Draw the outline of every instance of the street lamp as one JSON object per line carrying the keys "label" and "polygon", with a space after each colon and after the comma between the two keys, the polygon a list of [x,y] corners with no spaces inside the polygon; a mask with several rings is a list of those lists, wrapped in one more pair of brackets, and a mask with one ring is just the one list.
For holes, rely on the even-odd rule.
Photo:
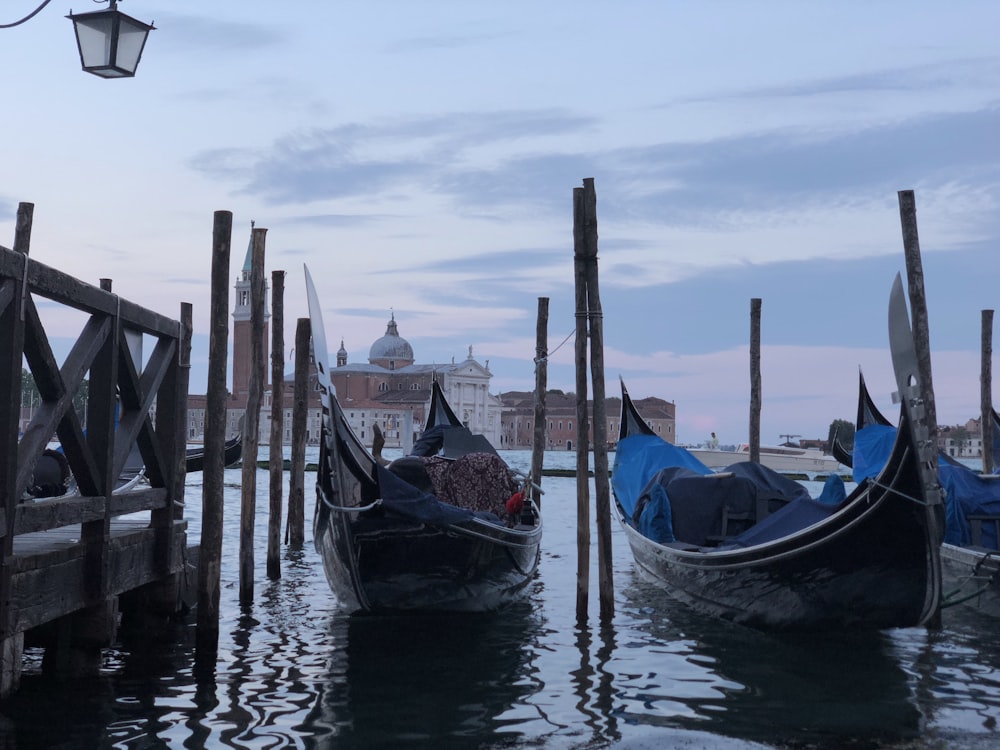
{"label": "street lamp", "polygon": [[134,76],[149,32],[155,26],[137,20],[117,10],[117,0],[109,0],[109,9],[73,15],[72,10],[67,18],[73,21],[83,70],[103,78],[125,78]]}

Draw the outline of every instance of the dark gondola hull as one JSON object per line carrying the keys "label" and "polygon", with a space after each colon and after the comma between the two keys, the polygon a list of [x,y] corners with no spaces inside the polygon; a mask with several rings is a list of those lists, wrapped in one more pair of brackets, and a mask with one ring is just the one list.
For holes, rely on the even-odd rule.
{"label": "dark gondola hull", "polygon": [[[241,461],[242,451],[242,435],[238,434],[226,441],[224,449],[224,466],[229,467],[233,466]],[[204,446],[200,446],[193,448],[187,449],[185,466],[187,473],[198,472],[204,470]]]}
{"label": "dark gondola hull", "polygon": [[508,530],[486,522],[477,522],[464,526],[441,527],[398,518],[356,519],[345,526],[328,516],[318,517],[314,530],[328,580],[337,598],[346,609],[376,612],[405,611],[490,611],[499,609],[522,597],[536,570],[539,558],[539,544],[533,527]]}
{"label": "dark gondola hull", "polygon": [[908,501],[887,495],[878,499],[860,498],[835,517],[776,543],[727,552],[685,551],[651,541],[622,519],[635,562],[644,576],[665,586],[671,594],[699,611],[764,630],[878,629],[922,624],[936,609],[931,533],[923,514],[905,506]]}
{"label": "dark gondola hull", "polygon": [[[666,459],[688,465],[681,449],[662,450],[663,441],[645,426],[622,383],[622,418],[613,484],[618,514],[640,572],[678,599],[703,612],[760,629],[772,631],[816,631],[838,629],[881,629],[925,624],[938,614],[941,595],[940,549],[942,510],[930,444],[922,417],[916,362],[898,276],[890,303],[890,338],[900,391],[905,397],[893,452],[875,481],[865,481],[835,506],[822,506],[808,519],[794,524],[794,502],[780,509],[756,528],[714,547],[653,540],[640,532],[640,524],[630,514],[646,512],[638,501],[649,491],[663,495],[656,501],[672,503],[661,486],[649,484]],[[694,482],[719,482],[709,474],[695,477]],[[676,517],[677,508],[662,515]],[[910,403],[918,416],[910,416]]]}
{"label": "dark gondola hull", "polygon": [[[981,477],[971,468],[942,452],[938,454],[939,468],[948,493],[959,492],[959,496],[950,496],[947,500],[948,531],[940,550],[944,598],[942,606],[946,608],[960,604],[994,617],[1000,617],[1000,550],[995,539],[979,541],[992,546],[948,542],[956,535],[951,525],[968,526],[970,521],[964,517],[966,508],[983,522],[991,523],[996,514],[996,489],[1000,484],[1000,477]],[[884,427],[892,424],[876,408],[862,376],[859,387],[856,434],[867,428],[878,426]],[[991,408],[990,421],[995,436],[1000,437],[1000,416]],[[859,465],[866,466],[878,461],[869,456],[860,456]],[[952,481],[963,475],[970,477],[965,481]],[[1000,447],[1000,439],[995,439],[994,448]]]}
{"label": "dark gondola hull", "polygon": [[[317,500],[314,521],[314,543],[323,561],[328,583],[344,609],[377,612],[492,611],[522,597],[535,575],[539,559],[542,524],[538,511],[530,505],[519,515],[520,522],[510,527],[443,503],[428,494],[420,498],[437,522],[399,512],[385,499],[387,472],[382,469],[349,427],[324,368],[327,361],[324,328],[316,292],[306,270],[313,340],[324,412],[317,481]],[[456,421],[445,403],[441,417]]]}

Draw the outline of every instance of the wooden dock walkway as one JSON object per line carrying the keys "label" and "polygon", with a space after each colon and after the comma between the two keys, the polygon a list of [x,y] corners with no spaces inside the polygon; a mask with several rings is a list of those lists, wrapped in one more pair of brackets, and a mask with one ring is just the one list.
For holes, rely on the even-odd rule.
{"label": "wooden dock walkway", "polygon": [[[107,279],[97,288],[28,257],[33,208],[23,203],[19,206],[13,250],[0,246],[0,484],[0,699],[18,687],[24,645],[44,645],[46,666],[80,668],[99,664],[102,648],[112,644],[120,617],[135,605],[146,615],[165,618],[180,607],[179,586],[187,542],[183,511],[185,418],[191,329],[189,305],[181,305],[181,320],[173,320],[114,295]],[[73,494],[31,497],[36,465],[55,435],[78,490]],[[85,323],[60,363],[49,337],[66,337],[65,331],[47,332],[38,310],[57,306],[77,310]],[[114,493],[117,478],[133,453],[141,455],[146,481],[128,492]],[[42,399],[20,436],[22,374],[27,368]],[[86,408],[79,414],[73,399],[83,387],[87,389]]]}

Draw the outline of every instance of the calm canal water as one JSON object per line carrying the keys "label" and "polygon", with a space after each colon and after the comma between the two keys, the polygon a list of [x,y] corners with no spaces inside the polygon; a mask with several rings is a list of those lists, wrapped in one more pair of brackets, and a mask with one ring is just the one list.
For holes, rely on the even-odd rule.
{"label": "calm canal water", "polygon": [[[940,630],[916,628],[866,635],[775,637],[697,616],[636,577],[627,544],[617,525],[613,530],[616,613],[611,627],[599,627],[595,535],[589,624],[576,624],[576,480],[545,477],[543,557],[539,575],[523,605],[488,616],[374,617],[343,615],[331,596],[308,531],[304,549],[283,549],[281,580],[269,581],[265,574],[268,476],[261,470],[258,484],[255,604],[243,610],[238,603],[239,469],[228,471],[219,657],[214,675],[197,678],[194,671],[193,616],[165,643],[132,636],[108,651],[99,677],[61,683],[41,675],[41,653],[29,652],[20,692],[0,708],[0,749],[77,748],[637,748],[984,748],[997,746],[1000,709],[1000,645],[997,622],[962,609],[947,610]],[[200,474],[189,476],[188,509],[192,541],[199,540]],[[546,454],[546,467],[575,466],[573,454]],[[311,520],[314,474],[307,474],[307,518]],[[509,452],[505,458],[527,468],[530,453]]]}

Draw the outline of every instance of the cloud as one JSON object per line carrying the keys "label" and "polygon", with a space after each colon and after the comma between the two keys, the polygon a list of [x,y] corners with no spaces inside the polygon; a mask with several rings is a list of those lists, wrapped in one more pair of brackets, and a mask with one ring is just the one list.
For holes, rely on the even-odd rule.
{"label": "cloud", "polygon": [[[486,190],[485,182],[473,186],[476,175],[488,175],[490,171],[464,165],[488,158],[489,149],[523,139],[553,138],[591,126],[592,120],[549,111],[461,114],[378,123],[370,126],[351,124],[292,133],[277,139],[265,149],[229,148],[208,150],[196,154],[190,161],[192,168],[212,178],[237,183],[236,193],[261,196],[277,204],[374,195],[381,193],[431,187],[453,197],[467,194],[472,189]],[[468,196],[478,206],[490,195]]]}
{"label": "cloud", "polygon": [[191,49],[196,49],[201,53],[214,53],[227,56],[235,52],[241,53],[256,52],[279,46],[288,41],[289,35],[271,22],[256,23],[196,15],[168,12],[158,14],[154,22],[158,29],[170,31],[156,36],[157,53],[166,56],[178,53],[188,56]]}

